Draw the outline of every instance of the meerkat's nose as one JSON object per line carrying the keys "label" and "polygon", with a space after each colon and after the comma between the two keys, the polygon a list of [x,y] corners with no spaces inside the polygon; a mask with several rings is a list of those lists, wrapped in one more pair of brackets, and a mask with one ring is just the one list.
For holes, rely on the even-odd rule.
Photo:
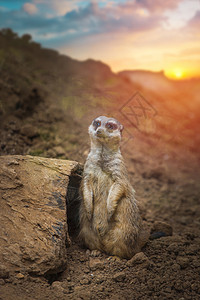
{"label": "meerkat's nose", "polygon": [[103,130],[99,128],[97,131],[97,133],[102,133],[103,131]]}
{"label": "meerkat's nose", "polygon": [[97,136],[99,136],[103,135],[103,131],[104,133],[103,129],[99,128],[99,130],[98,128],[96,132]]}

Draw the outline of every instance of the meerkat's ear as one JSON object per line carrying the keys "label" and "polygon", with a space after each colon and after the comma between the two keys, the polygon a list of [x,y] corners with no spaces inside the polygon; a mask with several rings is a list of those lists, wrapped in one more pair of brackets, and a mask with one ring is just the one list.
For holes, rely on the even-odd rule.
{"label": "meerkat's ear", "polygon": [[119,127],[121,134],[122,132],[124,128],[124,127],[121,123]]}

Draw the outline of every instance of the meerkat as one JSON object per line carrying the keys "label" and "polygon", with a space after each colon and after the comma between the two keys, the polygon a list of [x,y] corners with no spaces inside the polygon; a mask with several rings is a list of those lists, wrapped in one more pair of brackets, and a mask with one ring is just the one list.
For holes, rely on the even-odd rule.
{"label": "meerkat", "polygon": [[123,158],[120,151],[120,144],[123,127],[117,119],[101,116],[93,120],[88,130],[91,142],[91,148],[84,166],[83,176],[80,188],[82,200],[80,206],[80,236],[85,246],[92,250],[99,250],[108,254],[129,259],[136,253],[140,251],[139,240],[139,235],[141,227],[141,220],[137,202],[134,196],[135,192],[129,181],[127,172]]}

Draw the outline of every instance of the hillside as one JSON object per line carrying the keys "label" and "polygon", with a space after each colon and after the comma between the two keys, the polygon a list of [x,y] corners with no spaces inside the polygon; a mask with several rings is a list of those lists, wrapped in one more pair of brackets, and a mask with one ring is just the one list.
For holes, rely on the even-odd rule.
{"label": "hillside", "polygon": [[[103,63],[91,60],[80,62],[59,54],[55,50],[44,49],[38,44],[32,41],[28,34],[20,38],[10,30],[2,30],[0,34],[1,49],[0,53],[1,85],[0,105],[2,122],[1,123],[1,154],[19,154],[23,153],[40,154],[47,156],[54,156],[69,157],[82,143],[87,135],[87,127],[91,120],[99,114],[114,115],[125,125],[124,140],[137,136],[139,144],[145,142],[148,149],[152,150],[152,144],[158,143],[159,153],[161,144],[165,143],[164,148],[168,147],[170,151],[180,153],[179,146],[193,152],[198,148],[200,141],[197,132],[200,117],[199,108],[199,81],[186,83],[172,82],[166,79],[163,74],[153,74],[149,72],[131,72],[132,79],[123,72],[119,75],[112,73],[109,67]],[[134,99],[129,103],[129,99],[138,92],[142,99]],[[161,81],[167,83],[170,88],[163,87]],[[9,143],[6,139],[9,131]],[[138,100],[145,109],[139,106]],[[28,131],[30,136],[25,136]],[[58,146],[60,151],[55,151]],[[129,111],[130,107],[134,112]],[[169,151],[163,148],[164,152]]]}
{"label": "hillside", "polygon": [[[66,294],[69,299],[134,299],[182,299],[197,299],[200,289],[196,279],[199,275],[200,254],[199,250],[200,222],[199,197],[200,188],[199,184],[200,144],[199,125],[200,119],[199,80],[176,82],[166,79],[162,73],[156,74],[133,71],[116,74],[103,62],[91,60],[77,61],[50,49],[44,49],[32,40],[29,34],[19,37],[9,29],[0,30],[0,155],[17,154],[27,154],[46,157],[76,160],[83,163],[89,150],[89,145],[87,129],[93,118],[99,115],[114,116],[124,125],[122,151],[137,198],[140,203],[143,218],[151,228],[156,221],[164,222],[173,229],[173,236],[160,238],[149,241],[144,251],[149,263],[145,266],[142,262],[132,266],[125,261],[114,261],[104,254],[93,258],[81,248],[75,237],[68,253],[69,266],[67,270],[55,278],[45,278],[25,277],[25,281],[4,278],[0,285],[0,291],[6,300],[16,295],[16,299],[40,299],[42,292],[44,299],[66,299]],[[58,298],[56,286],[50,284],[56,280],[58,288],[61,283],[65,286],[63,294]],[[102,263],[91,266],[93,260]]]}

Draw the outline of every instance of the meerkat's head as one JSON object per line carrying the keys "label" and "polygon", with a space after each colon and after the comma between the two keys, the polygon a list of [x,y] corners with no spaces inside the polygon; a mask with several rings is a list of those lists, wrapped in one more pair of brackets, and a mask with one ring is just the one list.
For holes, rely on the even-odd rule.
{"label": "meerkat's head", "polygon": [[116,145],[120,143],[123,127],[123,126],[120,122],[113,118],[109,118],[104,116],[100,116],[94,119],[89,127],[89,133],[90,137],[93,142],[98,142],[102,144],[112,145]]}

